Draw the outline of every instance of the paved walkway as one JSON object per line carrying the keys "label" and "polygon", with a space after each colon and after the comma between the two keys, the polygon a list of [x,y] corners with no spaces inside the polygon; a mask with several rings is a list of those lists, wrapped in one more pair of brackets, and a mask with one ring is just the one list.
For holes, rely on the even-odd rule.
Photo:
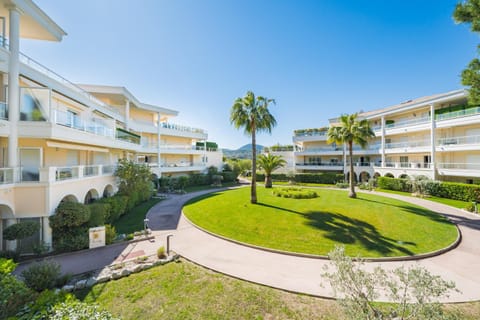
{"label": "paved walkway", "polygon": [[[127,244],[121,244],[57,256],[53,258],[62,264],[62,272],[81,273],[102,268],[116,262],[129,259],[139,255],[154,255],[157,248],[165,244],[166,235],[173,234],[171,245],[173,250],[185,258],[205,267],[234,277],[280,289],[324,297],[333,297],[333,293],[326,280],[321,277],[324,265],[329,264],[327,260],[291,256],[247,247],[215,237],[196,228],[181,215],[181,208],[187,200],[212,191],[208,190],[182,195],[169,195],[167,199],[159,203],[148,212],[149,224],[156,239]],[[462,293],[454,293],[443,302],[459,302],[480,300],[480,221],[480,217],[451,207],[426,200],[392,194],[380,194],[422,206],[445,215],[458,224],[463,237],[462,241],[457,248],[441,255],[416,261],[394,262],[370,262],[365,265],[369,270],[379,265],[387,269],[418,264],[447,280],[453,280]],[[27,265],[19,265],[19,271]]]}

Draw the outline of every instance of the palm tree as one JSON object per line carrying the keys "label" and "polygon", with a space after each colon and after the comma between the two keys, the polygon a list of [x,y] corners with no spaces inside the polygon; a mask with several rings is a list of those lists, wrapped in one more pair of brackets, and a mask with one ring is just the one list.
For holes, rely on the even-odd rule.
{"label": "palm tree", "polygon": [[252,171],[251,194],[251,203],[257,203],[256,190],[256,133],[264,131],[271,133],[272,128],[276,125],[276,120],[270,113],[268,109],[269,104],[271,103],[275,104],[275,100],[260,96],[256,97],[254,93],[249,90],[244,97],[236,99],[231,109],[230,120],[234,127],[238,129],[244,126],[244,133],[252,137]]}
{"label": "palm tree", "polygon": [[349,115],[345,114],[341,115],[339,125],[330,127],[327,133],[328,143],[348,144],[350,166],[349,175],[350,192],[349,195],[350,198],[356,198],[356,195],[354,185],[353,152],[352,148],[354,143],[359,145],[364,149],[368,144],[368,140],[374,137],[375,135],[368,122],[366,119],[359,120],[357,113]]}
{"label": "palm tree", "polygon": [[259,166],[259,168],[263,169],[265,173],[265,188],[272,188],[272,179],[271,175],[273,171],[284,166],[286,162],[281,156],[277,155],[272,155],[268,153],[259,156],[258,160]]}

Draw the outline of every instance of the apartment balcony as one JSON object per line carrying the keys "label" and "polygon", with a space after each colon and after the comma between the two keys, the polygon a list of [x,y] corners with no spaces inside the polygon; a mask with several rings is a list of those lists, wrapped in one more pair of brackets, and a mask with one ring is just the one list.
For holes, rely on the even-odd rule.
{"label": "apartment balcony", "polygon": [[453,176],[474,177],[480,177],[480,163],[437,163],[437,170],[439,175]]}
{"label": "apartment balcony", "polygon": [[[385,126],[386,133],[393,134],[403,132],[418,131],[425,130],[430,128],[431,118],[429,117],[419,117],[421,118],[416,118],[405,120],[400,120],[390,123],[386,123]],[[376,132],[376,135],[379,136],[381,135],[381,124],[376,126],[372,127],[373,131]]]}
{"label": "apartment balcony", "polygon": [[467,109],[443,113],[435,115],[436,121],[436,128],[443,128],[452,126],[456,126],[473,124],[477,123],[480,119],[480,106],[475,106]]}
{"label": "apartment balcony", "polygon": [[296,169],[303,170],[309,170],[328,171],[342,171],[344,170],[343,163],[338,163],[340,162],[334,163],[319,163],[312,162],[308,163],[296,163],[295,165]]}
{"label": "apartment balcony", "polygon": [[331,145],[332,146],[319,147],[303,149],[304,150],[295,151],[294,155],[297,156],[319,155],[343,155],[343,147],[339,146],[335,146]]}
{"label": "apartment balcony", "polygon": [[431,148],[430,141],[428,140],[414,140],[412,141],[397,142],[389,143],[385,143],[385,153],[391,154],[392,153],[410,153],[425,152],[429,152]]}
{"label": "apartment balcony", "polygon": [[480,150],[480,135],[472,135],[470,136],[460,136],[456,137],[442,138],[437,140],[436,151],[457,151]]}
{"label": "apartment balcony", "polygon": [[305,130],[296,130],[294,133],[293,141],[295,142],[306,141],[304,142],[313,141],[326,141],[327,139],[327,130],[320,130],[309,129]]}
{"label": "apartment balcony", "polygon": [[387,174],[391,174],[396,178],[400,177],[404,175],[411,176],[426,176],[432,179],[434,178],[433,169],[433,165],[430,163],[406,162],[387,162],[383,164],[374,164],[373,168],[375,173],[377,173],[384,177]]}
{"label": "apartment balcony", "polygon": [[[193,145],[177,144],[160,144],[160,153],[165,154],[183,154],[200,155],[204,154],[203,148],[200,148]],[[158,149],[157,143],[142,143],[142,151],[150,153],[157,153]],[[207,149],[207,152],[216,151],[216,150]]]}
{"label": "apartment balcony", "polygon": [[203,171],[207,168],[205,164],[201,163],[187,162],[170,162],[168,163],[163,163],[159,168],[157,164],[150,163],[149,166],[153,173],[158,175],[167,173],[171,173],[194,172],[198,172]]}
{"label": "apartment balcony", "polygon": [[[352,149],[354,154],[356,155],[363,154],[379,154],[381,151],[381,144],[376,143],[374,144],[370,144],[365,147],[367,148],[363,148],[357,145],[354,145]],[[348,153],[348,149],[346,152]]]}

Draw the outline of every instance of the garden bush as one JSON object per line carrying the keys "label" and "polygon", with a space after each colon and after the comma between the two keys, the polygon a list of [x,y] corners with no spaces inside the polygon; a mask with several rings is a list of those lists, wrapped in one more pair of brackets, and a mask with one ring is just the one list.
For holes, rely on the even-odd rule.
{"label": "garden bush", "polygon": [[[448,182],[426,181],[423,187],[426,193],[432,196],[463,201],[480,201],[480,185]],[[377,180],[379,188],[389,190],[412,192],[412,183],[409,179],[404,179],[384,177],[379,177]]]}
{"label": "garden bush", "polygon": [[299,199],[309,199],[318,197],[318,195],[314,190],[299,188],[277,188],[273,190],[273,194],[278,197],[288,198]]}
{"label": "garden bush", "polygon": [[56,251],[70,251],[82,249],[87,247],[89,242],[88,235],[88,226],[90,218],[90,211],[88,206],[79,203],[69,202],[62,202],[57,208],[54,215],[49,217],[50,225],[52,229],[53,239],[53,246]]}
{"label": "garden bush", "polygon": [[[292,178],[292,175],[287,173],[288,174],[282,173],[275,173],[271,175],[273,181],[287,182],[293,180],[298,183],[306,183],[329,184],[334,184],[338,182],[344,180],[344,174],[332,173],[305,173],[295,174]],[[266,176],[262,173],[257,173],[257,181],[264,181]]]}
{"label": "garden bush", "polygon": [[61,274],[60,270],[60,266],[57,262],[49,260],[45,260],[40,262],[36,262],[29,266],[27,269],[23,270],[21,274],[24,279],[25,284],[30,288],[38,292],[40,292],[46,289],[51,289],[55,287],[59,278]]}
{"label": "garden bush", "polygon": [[224,172],[221,173],[221,174],[223,178],[223,182],[225,183],[230,182],[234,182],[236,180],[237,176],[234,172],[228,171]]}
{"label": "garden bush", "polygon": [[117,235],[115,227],[109,224],[106,224],[105,227],[105,240],[107,245],[113,243]]}
{"label": "garden bush", "polygon": [[159,259],[163,259],[166,258],[166,253],[165,248],[166,247],[162,246],[157,249],[157,256]]}
{"label": "garden bush", "polygon": [[23,239],[31,236],[40,230],[40,226],[37,222],[27,221],[13,224],[9,226],[3,230],[3,239],[8,240],[12,240]]}
{"label": "garden bush", "polygon": [[104,203],[98,202],[94,202],[96,203],[89,204],[88,207],[90,211],[90,218],[88,224],[89,227],[93,227],[102,226],[105,224],[105,218],[109,212],[107,211],[110,210],[110,205]]}
{"label": "garden bush", "polygon": [[14,260],[8,259],[0,258],[0,319],[5,319],[15,315],[24,305],[32,300],[33,292],[21,281],[11,274],[16,267],[17,264],[12,261]]}

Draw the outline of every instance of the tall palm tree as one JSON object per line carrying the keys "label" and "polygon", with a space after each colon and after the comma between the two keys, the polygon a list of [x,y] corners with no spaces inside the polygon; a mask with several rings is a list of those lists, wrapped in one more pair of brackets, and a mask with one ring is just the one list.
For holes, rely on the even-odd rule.
{"label": "tall palm tree", "polygon": [[281,156],[277,155],[272,155],[268,153],[267,154],[263,154],[259,156],[258,160],[259,166],[259,168],[263,169],[265,173],[265,188],[272,188],[272,179],[271,175],[273,171],[284,166],[286,162]]}
{"label": "tall palm tree", "polygon": [[236,129],[243,127],[246,134],[252,137],[252,172],[251,195],[251,203],[257,203],[256,190],[256,133],[265,131],[271,133],[272,128],[276,125],[276,121],[272,114],[269,113],[268,107],[270,103],[275,104],[275,100],[260,96],[256,97],[254,93],[249,90],[244,97],[236,99],[231,109],[230,120]]}
{"label": "tall palm tree", "polygon": [[328,144],[329,143],[347,144],[348,148],[350,165],[349,176],[350,191],[349,196],[351,198],[356,198],[356,195],[354,185],[353,152],[353,143],[357,144],[364,148],[368,145],[368,140],[374,137],[375,135],[368,122],[366,119],[358,120],[358,113],[349,115],[345,114],[341,115],[339,125],[330,127],[327,133]]}

